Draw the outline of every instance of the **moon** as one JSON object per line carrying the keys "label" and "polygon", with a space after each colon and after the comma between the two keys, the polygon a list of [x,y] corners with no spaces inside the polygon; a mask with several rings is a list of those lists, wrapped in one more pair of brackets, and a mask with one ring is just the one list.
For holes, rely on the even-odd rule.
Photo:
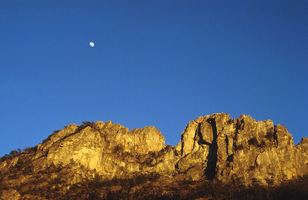
{"label": "moon", "polygon": [[90,47],[94,47],[94,42],[89,42]]}

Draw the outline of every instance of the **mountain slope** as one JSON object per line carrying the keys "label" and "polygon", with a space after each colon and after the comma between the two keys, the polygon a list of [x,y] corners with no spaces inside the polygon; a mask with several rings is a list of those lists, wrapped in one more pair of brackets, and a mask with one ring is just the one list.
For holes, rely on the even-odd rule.
{"label": "mountain slope", "polygon": [[85,122],[80,126],[73,124],[66,127],[62,130],[56,131],[40,144],[35,147],[26,149],[22,152],[14,151],[0,159],[0,193],[2,199],[56,199],[77,198],[86,199],[131,198],[136,199],[144,194],[165,198],[190,198],[192,194],[199,194],[195,197],[203,196],[198,192],[210,187],[208,184],[216,184],[217,188],[229,185],[247,187],[274,187],[308,174],[308,138],[303,138],[301,143],[294,147],[292,135],[281,125],[274,125],[271,120],[259,121],[257,122],[249,116],[242,115],[237,119],[230,118],[228,114],[221,113],[200,117],[188,123],[181,136],[181,141],[175,146],[165,145],[165,139],[158,129],[151,127],[129,130],[121,125],[110,122]]}

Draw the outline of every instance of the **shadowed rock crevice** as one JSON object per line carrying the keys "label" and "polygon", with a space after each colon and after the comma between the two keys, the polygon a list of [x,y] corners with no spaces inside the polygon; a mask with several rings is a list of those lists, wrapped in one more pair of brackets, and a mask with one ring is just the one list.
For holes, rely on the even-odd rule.
{"label": "shadowed rock crevice", "polygon": [[207,157],[208,162],[205,170],[205,174],[208,180],[213,180],[215,177],[216,173],[217,155],[218,146],[217,145],[217,135],[218,137],[217,131],[216,122],[215,118],[212,118],[207,121],[211,124],[213,131],[213,140],[211,145],[210,143],[209,149],[209,153]]}
{"label": "shadowed rock crevice", "polygon": [[274,126],[274,134],[273,135],[274,141],[276,145],[277,148],[278,146],[278,141],[277,130],[277,126]]}
{"label": "shadowed rock crevice", "polygon": [[232,152],[229,152],[229,140],[227,136],[225,138],[226,147],[226,151],[227,155],[230,155],[228,154]]}

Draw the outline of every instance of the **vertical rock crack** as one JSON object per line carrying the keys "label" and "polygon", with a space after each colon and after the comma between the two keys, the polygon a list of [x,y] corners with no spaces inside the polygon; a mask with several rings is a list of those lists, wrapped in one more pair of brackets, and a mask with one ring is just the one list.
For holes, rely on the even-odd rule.
{"label": "vertical rock crack", "polygon": [[207,159],[208,161],[207,166],[205,170],[205,174],[208,180],[213,180],[215,177],[217,170],[216,171],[217,157],[217,148],[218,150],[217,141],[217,135],[218,137],[216,123],[215,118],[212,118],[207,121],[211,124],[213,131],[213,140],[211,145],[210,143],[209,149],[209,153]]}

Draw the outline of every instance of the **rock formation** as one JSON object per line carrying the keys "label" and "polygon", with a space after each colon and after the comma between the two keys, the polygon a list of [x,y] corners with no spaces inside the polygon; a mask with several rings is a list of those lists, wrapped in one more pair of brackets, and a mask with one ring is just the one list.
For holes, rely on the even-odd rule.
{"label": "rock formation", "polygon": [[274,125],[271,120],[259,121],[257,122],[249,116],[242,115],[237,119],[230,118],[229,114],[221,113],[200,117],[188,123],[181,136],[181,141],[175,146],[165,145],[165,139],[158,129],[151,127],[146,127],[139,129],[129,130],[121,125],[110,122],[86,122],[80,126],[73,124],[49,136],[43,143],[22,152],[16,156],[0,161],[0,187],[2,199],[10,195],[12,199],[28,198],[33,198],[26,191],[36,191],[35,187],[39,188],[55,182],[60,182],[63,192],[86,179],[94,179],[99,176],[101,180],[126,179],[138,174],[151,175],[159,175],[161,180],[174,182],[186,180],[190,181],[215,180],[224,183],[235,183],[247,185],[277,185],[284,181],[289,180],[308,174],[308,138],[303,138],[299,144],[294,147],[292,135],[281,125]]}
{"label": "rock formation", "polygon": [[292,135],[281,125],[274,126],[272,120],[259,121],[257,122],[249,116],[242,115],[237,119],[231,119],[228,114],[215,114],[198,118],[188,124],[185,130],[182,134],[182,139],[176,148],[181,151],[182,158],[178,164],[180,169],[187,170],[187,164],[196,163],[190,166],[195,167],[200,166],[199,175],[194,177],[200,178],[204,175],[209,179],[215,178],[224,182],[233,181],[240,181],[246,184],[251,184],[256,182],[259,184],[267,184],[278,183],[282,181],[291,179],[308,173],[307,138],[302,140],[302,142],[298,145],[294,147]]}

